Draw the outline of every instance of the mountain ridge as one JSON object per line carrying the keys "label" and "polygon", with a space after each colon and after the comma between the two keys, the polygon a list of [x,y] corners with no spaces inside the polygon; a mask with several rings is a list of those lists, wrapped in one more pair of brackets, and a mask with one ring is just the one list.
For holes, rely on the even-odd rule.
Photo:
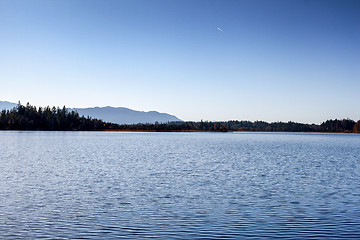
{"label": "mountain ridge", "polygon": [[0,101],[0,111],[5,109],[6,110],[10,110],[18,105],[15,103],[10,102],[6,101]]}
{"label": "mountain ridge", "polygon": [[89,116],[95,118],[102,119],[103,121],[121,124],[126,124],[147,123],[154,123],[156,122],[163,123],[175,121],[182,121],[182,120],[173,115],[166,113],[161,113],[157,111],[139,111],[131,109],[124,107],[117,107],[108,106],[104,107],[100,107],[78,108],[73,108],[69,110],[77,111],[80,115]]}
{"label": "mountain ridge", "polygon": [[[80,116],[82,116],[100,119],[106,122],[110,122],[120,124],[126,124],[149,123],[165,123],[175,121],[183,121],[176,116],[166,113],[161,113],[157,111],[139,111],[124,107],[117,107],[107,106],[103,107],[95,106],[97,107],[79,108],[66,108],[70,111],[74,111],[78,112]],[[0,110],[10,110],[17,106],[17,104],[6,101],[0,101]]]}

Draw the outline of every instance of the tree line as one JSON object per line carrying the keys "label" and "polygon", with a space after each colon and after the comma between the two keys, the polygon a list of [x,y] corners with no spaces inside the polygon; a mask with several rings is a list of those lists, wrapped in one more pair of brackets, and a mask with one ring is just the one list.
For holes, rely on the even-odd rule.
{"label": "tree line", "polygon": [[275,122],[269,123],[262,121],[257,121],[253,122],[249,121],[235,121],[213,122],[208,121],[192,122],[172,122],[166,123],[144,124],[120,125],[118,130],[139,131],[207,131],[221,132],[236,131],[263,132],[327,132],[350,133],[360,133],[360,120],[356,122],[350,119],[344,119],[340,120],[334,119],[336,120],[328,120],[319,125],[315,124],[307,124],[292,122]]}
{"label": "tree line", "polygon": [[0,113],[0,129],[3,130],[107,130],[130,131],[160,131],[164,132],[173,131],[212,131],[217,132],[240,131],[271,132],[335,132],[360,133],[360,120],[356,122],[350,119],[332,120],[327,120],[319,125],[315,124],[308,124],[292,122],[275,122],[269,123],[262,121],[233,121],[213,122],[209,121],[191,122],[175,122],[147,124],[140,123],[138,124],[127,124],[121,125],[107,122],[97,119],[89,117],[81,116],[75,111],[70,111],[64,106],[63,108],[55,107],[50,108],[49,106],[42,108],[33,106],[28,103],[24,106],[19,103],[16,107],[11,110],[2,110]]}
{"label": "tree line", "polygon": [[41,107],[37,108],[29,104],[29,103],[24,106],[19,103],[16,107],[11,110],[2,110],[0,114],[0,129],[3,130],[104,130],[116,128],[117,124],[103,122],[102,120],[81,116],[76,111],[68,111],[65,105],[62,109],[54,107],[50,108],[49,106],[43,108]]}

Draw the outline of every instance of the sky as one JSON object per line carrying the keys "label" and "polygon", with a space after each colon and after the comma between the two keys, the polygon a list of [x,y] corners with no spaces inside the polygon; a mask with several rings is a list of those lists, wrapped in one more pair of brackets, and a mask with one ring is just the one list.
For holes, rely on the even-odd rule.
{"label": "sky", "polygon": [[105,106],[124,107],[144,111],[154,110],[175,115],[183,120],[194,121],[207,120],[212,121],[235,120],[291,121],[307,123],[320,123],[329,119],[342,118],[360,119],[360,1],[340,0],[270,0],[217,0],[162,0],[115,0],[0,0],[0,101],[23,102],[38,106],[83,107]]}

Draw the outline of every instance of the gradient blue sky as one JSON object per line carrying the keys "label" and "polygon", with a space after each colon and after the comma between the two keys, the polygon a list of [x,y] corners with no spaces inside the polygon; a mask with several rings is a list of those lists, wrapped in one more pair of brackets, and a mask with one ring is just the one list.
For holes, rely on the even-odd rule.
{"label": "gradient blue sky", "polygon": [[331,118],[345,118],[360,119],[360,0],[320,1],[305,0],[261,1],[256,0],[242,1],[197,1],[175,0],[169,1],[131,0],[127,1],[55,0],[0,0],[0,100],[29,102],[34,105],[41,106],[49,105],[75,107],[106,106],[125,107],[145,111],[154,110],[173,114],[184,120],[239,120],[292,121],[318,123]]}

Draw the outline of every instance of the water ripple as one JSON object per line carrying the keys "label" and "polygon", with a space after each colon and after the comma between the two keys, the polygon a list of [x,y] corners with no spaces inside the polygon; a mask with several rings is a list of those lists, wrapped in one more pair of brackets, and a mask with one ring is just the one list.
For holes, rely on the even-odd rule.
{"label": "water ripple", "polygon": [[42,132],[0,131],[0,171],[0,239],[135,239],[271,239],[275,238],[288,239],[339,239],[360,238],[360,163],[360,136],[353,134],[324,134],[234,133],[130,133],[96,132]]}

